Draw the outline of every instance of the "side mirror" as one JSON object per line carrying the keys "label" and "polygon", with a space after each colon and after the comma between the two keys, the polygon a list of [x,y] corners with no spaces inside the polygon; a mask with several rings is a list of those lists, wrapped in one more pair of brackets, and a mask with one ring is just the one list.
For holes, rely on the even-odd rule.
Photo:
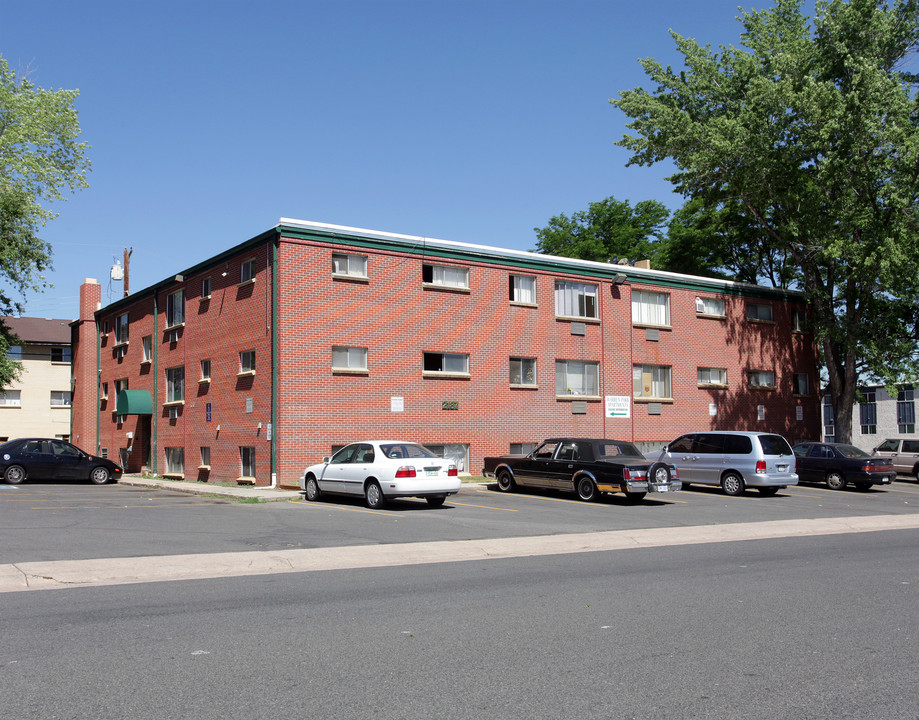
{"label": "side mirror", "polygon": [[330,457],[323,457],[322,459],[322,463],[324,464],[328,464],[330,461]]}

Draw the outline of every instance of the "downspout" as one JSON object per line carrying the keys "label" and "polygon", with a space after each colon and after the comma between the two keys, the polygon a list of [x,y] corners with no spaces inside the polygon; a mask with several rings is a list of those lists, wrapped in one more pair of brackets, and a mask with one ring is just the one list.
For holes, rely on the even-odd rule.
{"label": "downspout", "polygon": [[101,450],[101,442],[100,431],[101,433],[100,419],[101,411],[99,399],[99,394],[101,379],[101,336],[98,321],[94,319],[94,324],[96,332],[96,361],[97,365],[96,380],[96,392],[95,405],[96,409],[95,413],[96,417],[96,450],[94,454],[99,454]]}
{"label": "downspout", "polygon": [[271,482],[269,488],[274,489],[278,486],[277,465],[277,437],[278,433],[277,418],[278,372],[278,335],[277,331],[278,317],[278,305],[277,301],[278,291],[277,271],[278,265],[278,254],[277,249],[278,235],[269,244],[268,248],[270,259],[269,266],[271,270],[271,295],[270,299],[271,313],[271,336],[272,358],[271,385],[271,426],[272,430],[270,444],[270,460]]}
{"label": "downspout", "polygon": [[151,432],[151,446],[152,472],[154,475],[158,474],[158,461],[157,438],[158,427],[157,423],[158,417],[157,407],[158,403],[158,380],[159,376],[158,357],[159,336],[158,325],[158,289],[154,289],[153,294],[153,320],[154,320],[152,341],[153,351],[153,386]]}

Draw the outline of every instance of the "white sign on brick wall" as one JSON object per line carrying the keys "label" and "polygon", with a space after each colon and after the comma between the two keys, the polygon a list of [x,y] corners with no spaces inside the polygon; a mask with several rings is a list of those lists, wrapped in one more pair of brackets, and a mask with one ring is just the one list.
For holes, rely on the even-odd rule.
{"label": "white sign on brick wall", "polygon": [[606,417],[613,418],[630,418],[631,397],[626,396],[606,396],[605,401]]}

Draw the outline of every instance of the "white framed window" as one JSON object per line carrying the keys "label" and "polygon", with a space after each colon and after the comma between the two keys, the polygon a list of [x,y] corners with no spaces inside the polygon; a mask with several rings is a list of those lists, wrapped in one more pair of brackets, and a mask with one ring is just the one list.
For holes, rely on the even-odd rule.
{"label": "white framed window", "polygon": [[200,446],[200,465],[204,467],[210,467],[211,463],[211,448],[208,446]]}
{"label": "white framed window", "polygon": [[166,302],[166,327],[167,329],[184,324],[184,289],[167,295]]}
{"label": "white framed window", "polygon": [[200,381],[210,381],[211,377],[211,363],[210,359],[204,359],[200,361]]}
{"label": "white framed window", "polygon": [[0,390],[0,406],[13,407],[21,407],[21,390]]}
{"label": "white framed window", "polygon": [[695,299],[696,307],[697,314],[725,317],[725,304],[723,299],[697,296]]}
{"label": "white framed window", "polygon": [[698,385],[710,385],[727,386],[726,368],[721,368],[699,367],[697,370],[697,379]]}
{"label": "white framed window", "polygon": [[453,443],[451,444],[425,444],[424,447],[436,455],[454,464],[458,472],[465,472],[469,465],[469,443]]}
{"label": "white framed window", "polygon": [[468,272],[468,268],[463,267],[425,264],[422,267],[422,274],[423,284],[444,287],[464,289],[469,289]]}
{"label": "white framed window", "polygon": [[255,259],[250,259],[243,262],[241,265],[240,284],[254,280],[256,275],[256,263]]}
{"label": "white framed window", "polygon": [[509,279],[509,301],[514,303],[529,304],[536,304],[536,278],[532,276],[510,274]]}
{"label": "white framed window", "polygon": [[509,448],[510,455],[527,455],[536,449],[536,443],[532,442],[526,442],[524,443],[510,443]]}
{"label": "white framed window", "polygon": [[793,394],[805,396],[810,394],[809,391],[809,377],[807,373],[793,373]]}
{"label": "white framed window", "polygon": [[71,391],[56,391],[52,390],[50,393],[50,403],[52,407],[71,407]]}
{"label": "white framed window", "polygon": [[56,363],[70,363],[72,359],[72,348],[68,346],[66,347],[52,347],[50,351],[51,357],[51,362]]}
{"label": "white framed window", "polygon": [[775,371],[755,370],[748,372],[748,383],[750,388],[775,388]]}
{"label": "white framed window", "polygon": [[200,297],[203,299],[209,298],[211,295],[211,280],[210,276],[202,279],[201,288],[201,292]]}
{"label": "white framed window", "polygon": [[166,470],[167,474],[184,474],[184,447],[164,447],[166,466]]}
{"label": "white framed window", "polygon": [[115,340],[116,344],[124,344],[129,342],[129,317],[128,312],[120,315],[116,316],[115,323]]}
{"label": "white framed window", "polygon": [[586,361],[556,360],[556,396],[590,396],[595,397],[599,396],[599,362]]}
{"label": "white framed window", "polygon": [[806,311],[802,310],[793,310],[792,315],[792,331],[796,333],[804,333],[807,329],[807,320]]}
{"label": "white framed window", "polygon": [[241,475],[244,477],[256,477],[256,467],[255,446],[241,446],[240,449]]}
{"label": "white framed window", "polygon": [[670,326],[670,294],[637,289],[633,289],[631,294],[632,316],[633,324],[664,326]]}
{"label": "white framed window", "polygon": [[597,285],[570,281],[555,280],[555,311],[557,316],[564,317],[572,317],[598,319]]}
{"label": "white framed window", "polygon": [[469,374],[468,354],[427,352],[423,352],[423,373],[436,373],[466,375]]}
{"label": "white framed window", "polygon": [[773,309],[771,305],[761,304],[750,304],[746,305],[746,319],[763,322],[773,322]]}
{"label": "white framed window", "polygon": [[332,370],[366,371],[368,367],[367,361],[368,353],[367,348],[338,346],[332,346]]}
{"label": "white framed window", "polygon": [[876,391],[864,391],[859,404],[859,410],[861,433],[864,435],[877,433],[877,416]]}
{"label": "white framed window", "polygon": [[[114,387],[116,398],[116,404],[117,402],[117,398],[120,392],[124,391],[129,389],[128,379],[118,379],[114,381]],[[116,423],[121,424],[126,421],[126,415],[116,415]]]}
{"label": "white framed window", "polygon": [[102,382],[100,392],[100,400],[108,400],[108,382]]}
{"label": "white framed window", "polygon": [[152,362],[152,336],[146,336],[142,338],[142,362],[147,363]]}
{"label": "white framed window", "polygon": [[363,255],[351,254],[343,254],[333,253],[332,258],[333,270],[332,268],[333,275],[364,278],[368,278],[367,271],[367,257]]}
{"label": "white framed window", "polygon": [[240,374],[254,374],[256,369],[255,358],[255,350],[247,350],[239,353],[240,361]]}
{"label": "white framed window", "polygon": [[165,369],[167,389],[167,403],[171,403],[184,401],[184,382],[185,378],[184,366]]}
{"label": "white framed window", "polygon": [[22,347],[18,345],[13,345],[9,347],[7,353],[7,357],[13,360],[20,361],[22,358]]}
{"label": "white framed window", "polygon": [[633,397],[638,398],[671,399],[671,368],[666,366],[643,364],[633,366]]}
{"label": "white framed window", "polygon": [[912,385],[907,385],[898,391],[896,409],[898,428],[898,432],[902,434],[913,434],[915,431],[915,405],[914,400],[915,392]]}
{"label": "white framed window", "polygon": [[536,358],[531,358],[511,357],[509,360],[509,383],[513,386],[536,386]]}

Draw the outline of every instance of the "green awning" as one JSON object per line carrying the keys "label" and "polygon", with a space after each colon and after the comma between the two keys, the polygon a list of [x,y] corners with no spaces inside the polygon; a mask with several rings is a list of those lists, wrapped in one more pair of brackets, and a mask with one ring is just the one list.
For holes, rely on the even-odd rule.
{"label": "green awning", "polygon": [[145,390],[122,390],[117,394],[116,403],[116,414],[121,415],[152,415],[153,404],[150,392]]}

